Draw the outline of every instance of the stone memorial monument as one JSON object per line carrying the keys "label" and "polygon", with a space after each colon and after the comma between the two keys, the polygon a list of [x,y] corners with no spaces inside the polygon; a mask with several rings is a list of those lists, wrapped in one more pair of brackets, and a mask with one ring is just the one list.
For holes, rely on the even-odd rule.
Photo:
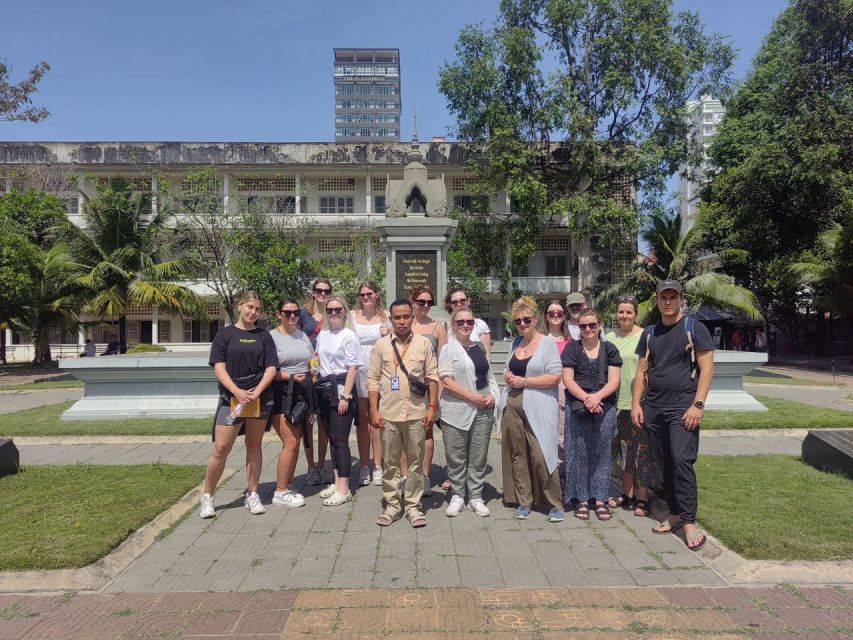
{"label": "stone memorial monument", "polygon": [[402,180],[389,179],[386,186],[386,217],[376,225],[386,249],[386,299],[389,303],[395,299],[408,298],[412,287],[426,284],[434,293],[437,305],[431,315],[436,319],[444,318],[443,302],[447,287],[447,252],[458,223],[448,218],[446,186],[443,178],[429,178],[427,167],[423,164],[416,133],[415,133]]}

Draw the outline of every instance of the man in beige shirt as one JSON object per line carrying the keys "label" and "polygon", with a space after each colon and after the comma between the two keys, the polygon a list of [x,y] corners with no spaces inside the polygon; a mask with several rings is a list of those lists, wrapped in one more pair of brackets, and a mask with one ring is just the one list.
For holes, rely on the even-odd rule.
{"label": "man in beige shirt", "polygon": [[[424,488],[422,464],[424,453],[425,431],[434,424],[438,401],[437,361],[430,342],[424,337],[413,332],[413,306],[409,300],[397,300],[390,306],[389,313],[393,327],[393,333],[380,339],[374,347],[368,372],[368,385],[371,425],[381,430],[384,464],[383,487],[385,510],[377,519],[377,525],[388,526],[405,514],[411,525],[416,528],[427,525],[420,503]],[[400,461],[404,450],[408,461],[408,473],[404,494],[405,509],[401,508],[399,492],[401,478]],[[422,396],[412,392],[404,369],[413,377],[428,384],[428,393]]]}

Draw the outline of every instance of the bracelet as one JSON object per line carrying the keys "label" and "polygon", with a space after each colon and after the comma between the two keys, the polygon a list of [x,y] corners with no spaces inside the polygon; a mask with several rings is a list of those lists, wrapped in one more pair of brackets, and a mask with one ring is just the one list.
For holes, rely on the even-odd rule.
{"label": "bracelet", "polygon": [[526,388],[528,387],[528,380],[525,376],[523,387]]}
{"label": "bracelet", "polygon": [[431,404],[429,405],[428,405],[430,409],[436,409],[439,407],[436,405]]}

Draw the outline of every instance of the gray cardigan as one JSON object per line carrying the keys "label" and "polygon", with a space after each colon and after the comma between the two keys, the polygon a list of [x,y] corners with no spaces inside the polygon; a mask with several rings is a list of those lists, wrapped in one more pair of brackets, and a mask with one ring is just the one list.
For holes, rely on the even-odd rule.
{"label": "gray cardigan", "polygon": [[[548,388],[525,388],[523,394],[523,408],[532,430],[538,441],[550,474],[558,467],[558,436],[559,424],[558,385],[556,384]],[[562,365],[558,348],[554,341],[543,338],[528,364],[526,374],[527,379],[545,374],[562,374]],[[509,387],[505,384],[501,406],[505,406]],[[506,361],[509,362],[515,351],[514,348]]]}

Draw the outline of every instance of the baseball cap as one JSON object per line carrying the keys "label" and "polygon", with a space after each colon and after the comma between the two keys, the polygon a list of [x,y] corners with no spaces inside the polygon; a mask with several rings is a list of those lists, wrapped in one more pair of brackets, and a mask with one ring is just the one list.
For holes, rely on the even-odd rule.
{"label": "baseball cap", "polygon": [[566,298],[566,305],[579,304],[585,304],[586,300],[585,296],[579,292],[571,292]]}
{"label": "baseball cap", "polygon": [[667,279],[659,282],[656,289],[656,292],[659,293],[666,290],[672,290],[676,291],[680,294],[684,293],[683,292],[681,284],[677,281],[672,279]]}

